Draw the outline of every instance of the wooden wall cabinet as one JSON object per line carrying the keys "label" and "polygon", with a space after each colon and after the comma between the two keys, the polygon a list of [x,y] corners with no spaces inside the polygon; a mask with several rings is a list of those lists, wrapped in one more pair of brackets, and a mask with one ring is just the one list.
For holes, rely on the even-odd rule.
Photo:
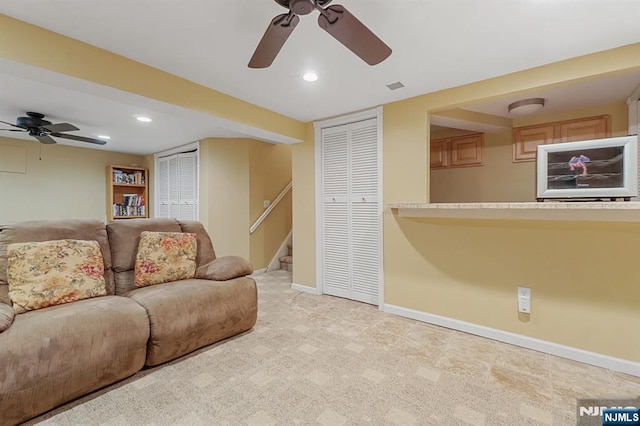
{"label": "wooden wall cabinet", "polygon": [[611,119],[610,115],[603,115],[601,116],[589,117],[564,121],[514,128],[512,141],[513,143],[513,162],[535,161],[538,145],[596,139],[611,137]]}
{"label": "wooden wall cabinet", "polygon": [[474,134],[457,137],[431,140],[430,145],[430,167],[434,169],[451,167],[482,166],[483,134]]}
{"label": "wooden wall cabinet", "polygon": [[431,140],[430,147],[430,164],[431,168],[443,168],[449,166],[450,147],[450,139]]}
{"label": "wooden wall cabinet", "polygon": [[106,172],[107,194],[107,220],[138,218],[149,218],[148,201],[148,170],[140,167],[109,165]]}

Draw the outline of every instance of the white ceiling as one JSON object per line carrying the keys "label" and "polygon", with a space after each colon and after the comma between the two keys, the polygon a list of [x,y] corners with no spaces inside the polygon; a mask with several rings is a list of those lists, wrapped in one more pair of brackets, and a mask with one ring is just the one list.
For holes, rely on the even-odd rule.
{"label": "white ceiling", "polygon": [[[337,115],[574,57],[640,41],[637,19],[640,14],[640,0],[447,0],[339,0],[394,50],[390,58],[375,67],[368,66],[317,26],[317,13],[301,17],[301,21],[270,68],[259,70],[249,69],[246,65],[270,20],[285,10],[272,0],[185,0],[178,2],[143,0],[66,0],[62,2],[35,0],[1,0],[0,12],[103,48],[299,120],[309,121]],[[193,112],[166,105],[151,105],[149,100],[136,96],[110,95],[112,89],[104,88],[87,93],[83,83],[66,81],[62,88],[59,81],[40,83],[46,73],[42,72],[30,79],[13,73],[11,84],[5,84],[0,99],[0,120],[11,121],[28,109],[51,114],[52,121],[67,121],[81,128],[80,134],[89,136],[104,131],[119,135],[107,145],[108,149],[141,153],[155,152],[168,143],[178,145],[201,137],[223,135],[231,129],[238,137],[256,129],[238,129]],[[143,130],[119,123],[144,108],[161,116],[153,125],[167,121],[168,127],[151,137],[151,126]],[[497,103],[468,107],[473,110],[500,115],[508,101]],[[299,77],[309,69],[317,71],[321,78],[311,85]],[[406,87],[391,92],[385,85],[400,80]],[[262,135],[263,140],[277,141],[277,135]],[[162,135],[170,135],[173,142],[161,141]],[[1,63],[0,76],[4,79],[6,66]],[[4,93],[14,83],[17,89]]]}

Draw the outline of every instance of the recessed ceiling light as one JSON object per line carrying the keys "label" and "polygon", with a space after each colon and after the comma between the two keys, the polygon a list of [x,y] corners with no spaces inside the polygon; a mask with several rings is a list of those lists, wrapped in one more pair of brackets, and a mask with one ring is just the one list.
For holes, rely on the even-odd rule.
{"label": "recessed ceiling light", "polygon": [[311,82],[317,81],[318,79],[318,75],[314,72],[306,72],[303,76],[302,78],[306,81]]}
{"label": "recessed ceiling light", "polygon": [[106,140],[110,140],[111,138],[110,136],[104,135],[98,135],[97,138],[99,139]]}
{"label": "recessed ceiling light", "polygon": [[152,119],[148,117],[144,116],[137,116],[136,119],[141,122],[146,122],[144,123],[152,122]]}

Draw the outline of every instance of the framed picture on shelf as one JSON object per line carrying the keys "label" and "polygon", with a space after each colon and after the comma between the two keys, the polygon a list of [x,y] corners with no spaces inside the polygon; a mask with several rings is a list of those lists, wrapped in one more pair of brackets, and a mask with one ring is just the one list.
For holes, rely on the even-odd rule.
{"label": "framed picture on shelf", "polygon": [[543,145],[537,146],[537,199],[561,198],[572,199],[628,198],[637,196],[638,186],[638,169],[637,136],[621,137]]}

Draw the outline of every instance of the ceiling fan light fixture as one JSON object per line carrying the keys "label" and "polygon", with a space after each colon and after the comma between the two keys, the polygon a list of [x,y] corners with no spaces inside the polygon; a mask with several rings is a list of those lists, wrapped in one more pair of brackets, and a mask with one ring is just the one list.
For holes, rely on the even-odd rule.
{"label": "ceiling fan light fixture", "polygon": [[152,122],[152,119],[148,117],[144,116],[137,116],[136,119],[141,122],[147,123]]}
{"label": "ceiling fan light fixture", "polygon": [[508,107],[508,112],[515,115],[525,115],[533,113],[538,111],[545,106],[545,100],[542,98],[530,98],[521,100],[511,103]]}
{"label": "ceiling fan light fixture", "polygon": [[306,72],[305,72],[302,77],[305,81],[310,82],[314,82],[318,80],[318,76],[317,73],[310,71]]}

